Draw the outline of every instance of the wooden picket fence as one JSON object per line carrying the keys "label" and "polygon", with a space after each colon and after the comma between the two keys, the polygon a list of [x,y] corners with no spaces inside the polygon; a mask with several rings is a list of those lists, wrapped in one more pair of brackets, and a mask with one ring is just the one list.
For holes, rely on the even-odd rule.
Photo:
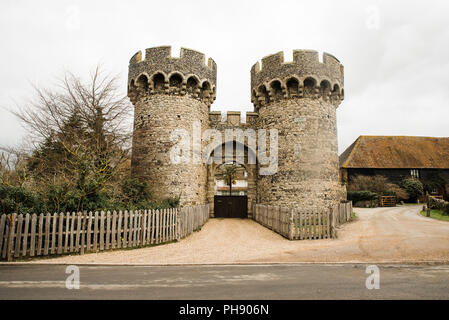
{"label": "wooden picket fence", "polygon": [[208,221],[209,217],[209,203],[204,205],[200,205],[191,207],[184,207],[180,210],[180,214],[178,218],[179,224],[177,224],[177,228],[178,238],[179,239],[183,238],[192,233],[198,230]]}
{"label": "wooden picket fence", "polygon": [[291,240],[320,239],[325,239],[336,238],[336,227],[351,220],[352,220],[352,202],[338,204],[332,208],[319,210],[315,208],[307,210],[296,209],[258,204],[255,205],[253,211],[253,219],[262,225],[274,231]]}
{"label": "wooden picket fence", "polygon": [[189,207],[155,210],[120,211],[73,213],[37,214],[7,214],[0,215],[0,257],[9,261],[17,258],[75,253],[83,254],[89,252],[95,252],[114,249],[139,247],[147,245],[164,243],[180,239],[199,229],[209,219],[209,211],[208,204]]}
{"label": "wooden picket fence", "polygon": [[337,227],[342,224],[343,224],[352,220],[352,214],[353,210],[352,201],[351,201],[344,203],[340,203],[340,204],[333,207],[332,210],[333,213],[332,216],[333,217],[335,226]]}

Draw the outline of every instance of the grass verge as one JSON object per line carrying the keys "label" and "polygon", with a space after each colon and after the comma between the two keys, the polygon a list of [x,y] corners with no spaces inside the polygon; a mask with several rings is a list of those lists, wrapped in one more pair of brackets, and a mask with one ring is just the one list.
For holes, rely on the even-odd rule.
{"label": "grass verge", "polygon": [[[437,220],[448,221],[449,223],[449,215],[445,214],[443,211],[439,210],[437,210],[431,209],[430,216],[430,218],[437,219]],[[421,215],[425,217],[426,217],[426,211],[421,211],[420,214]]]}

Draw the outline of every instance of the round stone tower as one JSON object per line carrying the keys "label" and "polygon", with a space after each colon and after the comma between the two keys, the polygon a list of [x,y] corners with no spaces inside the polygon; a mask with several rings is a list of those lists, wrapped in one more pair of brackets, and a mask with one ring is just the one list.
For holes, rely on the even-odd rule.
{"label": "round stone tower", "polygon": [[200,161],[195,161],[191,142],[189,155],[183,155],[188,162],[177,163],[172,161],[171,150],[180,142],[173,138],[173,131],[181,129],[188,133],[189,142],[193,140],[193,125],[202,131],[208,127],[208,117],[210,106],[215,99],[216,77],[217,70],[215,62],[210,57],[206,65],[204,54],[192,50],[181,48],[180,58],[171,56],[171,47],[164,46],[146,49],[144,60],[140,51],[132,57],[129,64],[128,87],[128,95],[134,106],[134,125],[132,161],[131,160],[132,176],[148,182],[154,198],[161,200],[168,197],[176,197],[180,196],[181,204],[201,204],[206,202],[206,187],[207,175],[206,166]]}
{"label": "round stone tower", "polygon": [[258,62],[251,68],[251,99],[259,115],[257,127],[261,129],[273,129],[278,129],[278,169],[275,174],[259,176],[257,187],[258,202],[289,207],[307,208],[318,207],[328,207],[339,202],[342,190],[339,181],[339,165],[337,143],[336,109],[344,97],[344,85],[343,68],[338,59],[324,52],[322,62],[320,62],[318,52],[307,50],[294,50],[292,62],[284,62],[283,53],[277,53],[263,58],[261,67]]}

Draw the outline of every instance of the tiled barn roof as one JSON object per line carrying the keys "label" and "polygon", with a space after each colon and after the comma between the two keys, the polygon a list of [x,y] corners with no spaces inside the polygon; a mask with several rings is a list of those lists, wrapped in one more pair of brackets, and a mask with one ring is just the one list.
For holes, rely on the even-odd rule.
{"label": "tiled barn roof", "polygon": [[340,168],[412,168],[416,169],[425,168],[430,168],[449,169],[449,138],[424,137],[408,136],[359,136],[359,138],[344,151],[340,156]]}

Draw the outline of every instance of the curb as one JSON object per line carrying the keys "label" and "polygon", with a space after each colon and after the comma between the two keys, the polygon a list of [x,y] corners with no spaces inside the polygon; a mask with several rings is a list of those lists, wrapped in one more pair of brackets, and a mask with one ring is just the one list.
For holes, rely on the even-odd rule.
{"label": "curb", "polygon": [[70,265],[87,266],[118,266],[116,267],[125,266],[148,267],[176,267],[183,266],[187,267],[191,266],[195,267],[208,266],[227,266],[231,267],[240,266],[274,266],[272,265],[287,266],[314,265],[327,265],[331,266],[336,265],[364,265],[368,264],[387,265],[449,265],[449,260],[431,260],[429,261],[356,261],[334,262],[261,262],[221,263],[182,263],[160,264],[152,264],[144,263],[140,264],[136,263],[124,263],[120,264],[114,263],[56,263],[32,262],[34,263],[26,262],[0,262],[0,266],[29,266],[36,265],[43,266],[41,265],[50,266],[66,266]]}

